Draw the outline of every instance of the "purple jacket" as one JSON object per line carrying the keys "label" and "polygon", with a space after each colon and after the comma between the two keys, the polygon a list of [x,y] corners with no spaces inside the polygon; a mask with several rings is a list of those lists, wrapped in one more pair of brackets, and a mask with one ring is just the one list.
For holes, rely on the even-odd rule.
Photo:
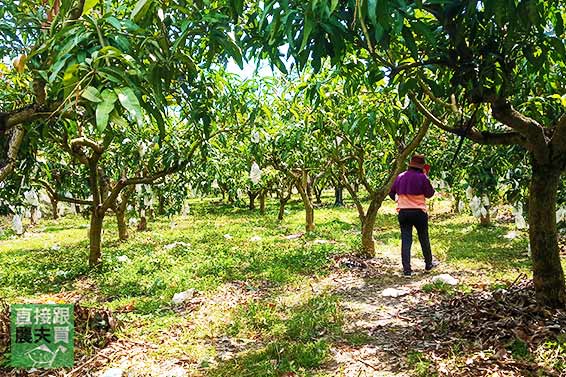
{"label": "purple jacket", "polygon": [[434,195],[435,191],[426,175],[422,172],[410,169],[398,175],[389,193],[391,199],[395,200],[395,196],[398,195],[398,209],[409,208],[417,208],[426,209],[425,202],[425,198],[429,198]]}

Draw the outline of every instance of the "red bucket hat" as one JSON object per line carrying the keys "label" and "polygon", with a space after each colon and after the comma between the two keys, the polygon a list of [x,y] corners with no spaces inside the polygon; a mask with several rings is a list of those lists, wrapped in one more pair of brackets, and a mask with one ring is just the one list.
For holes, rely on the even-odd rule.
{"label": "red bucket hat", "polygon": [[411,159],[411,160],[408,166],[420,169],[424,169],[425,165],[425,159],[424,155],[420,154],[415,154]]}

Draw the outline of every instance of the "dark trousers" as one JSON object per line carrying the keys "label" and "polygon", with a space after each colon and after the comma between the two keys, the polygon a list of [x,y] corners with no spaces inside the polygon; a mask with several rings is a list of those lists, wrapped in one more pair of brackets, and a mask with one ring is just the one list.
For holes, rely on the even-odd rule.
{"label": "dark trousers", "polygon": [[402,249],[402,261],[404,272],[411,272],[411,264],[410,264],[412,240],[412,231],[413,225],[417,230],[418,236],[425,261],[425,266],[432,266],[432,255],[428,230],[428,214],[420,209],[403,209],[399,211],[398,216],[401,231]]}

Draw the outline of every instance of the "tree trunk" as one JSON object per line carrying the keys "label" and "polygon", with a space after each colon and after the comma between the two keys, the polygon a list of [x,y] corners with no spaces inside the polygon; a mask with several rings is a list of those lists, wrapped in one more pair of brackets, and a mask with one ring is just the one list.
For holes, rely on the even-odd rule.
{"label": "tree trunk", "polygon": [[313,202],[313,186],[312,181],[308,173],[309,172],[305,172],[306,176],[304,179],[306,180],[306,186],[305,184],[307,194],[311,203]]}
{"label": "tree trunk", "polygon": [[99,213],[99,211],[94,207],[91,212],[91,218],[89,234],[90,243],[89,264],[91,268],[96,266],[101,263],[101,253],[102,231],[102,227],[103,223],[104,215]]}
{"label": "tree trunk", "polygon": [[305,211],[305,226],[306,232],[314,231],[315,227],[314,220],[314,207],[311,198],[308,194],[308,178],[306,174],[307,173],[303,173],[303,177],[301,180],[300,178],[296,180],[297,191],[298,190],[300,194],[304,205]]}
{"label": "tree trunk", "polygon": [[164,195],[160,193],[158,196],[158,214],[162,216],[166,215],[165,214],[165,199]]}
{"label": "tree trunk", "polygon": [[[126,215],[128,203],[131,196],[135,190],[135,186],[129,186],[123,190],[120,194],[120,199],[116,198],[116,200],[112,208],[116,215],[119,237],[119,241],[126,241],[129,237],[128,230],[128,226],[126,222]],[[161,205],[163,196],[159,195],[160,204]]]}
{"label": "tree trunk", "polygon": [[58,219],[59,218],[58,209],[58,201],[57,199],[50,196],[51,197],[49,197],[52,210],[52,216],[54,220]]}
{"label": "tree trunk", "polygon": [[140,222],[138,223],[137,230],[140,231],[146,231],[147,229],[147,222],[146,213],[145,209],[141,209],[139,210]]}
{"label": "tree trunk", "polygon": [[480,218],[480,224],[484,226],[487,226],[491,224],[490,214],[489,212],[489,208],[485,208],[487,209],[487,213],[486,216],[481,215]]}
{"label": "tree trunk", "polygon": [[260,214],[264,215],[265,213],[265,201],[266,193],[263,189],[259,196],[260,206]]}
{"label": "tree trunk", "polygon": [[32,226],[37,225],[36,218],[36,214],[39,209],[38,207],[33,206],[30,210],[30,223]]}
{"label": "tree trunk", "polygon": [[307,204],[305,204],[305,212],[306,227],[305,225],[306,232],[309,232],[314,231],[315,227],[314,220],[314,208],[310,202]]}
{"label": "tree trunk", "polygon": [[140,221],[137,228],[138,231],[146,231],[147,229],[147,219],[145,216],[145,215],[140,217]]}
{"label": "tree trunk", "polygon": [[321,197],[322,195],[322,188],[318,189],[315,185],[314,187],[314,191],[316,199],[316,202],[314,202],[318,205],[321,205],[322,203]]}
{"label": "tree trunk", "polygon": [[343,187],[339,186],[335,186],[335,201],[334,206],[339,207],[344,206],[343,199]]}
{"label": "tree trunk", "polygon": [[278,221],[282,221],[284,217],[284,215],[285,207],[289,199],[285,198],[280,198],[279,201],[279,207],[278,218],[277,216]]}
{"label": "tree trunk", "polygon": [[125,241],[129,238],[128,229],[125,219],[125,212],[122,208],[117,208],[115,211],[116,215],[118,230],[119,236],[119,240],[121,241]]}
{"label": "tree trunk", "polygon": [[458,195],[454,195],[451,207],[451,212],[455,214],[458,214],[459,212],[458,208],[459,208],[460,199]]}
{"label": "tree trunk", "polygon": [[533,170],[530,187],[529,198],[529,234],[533,266],[533,277],[537,300],[541,304],[551,307],[560,308],[566,307],[566,292],[564,276],[559,253],[558,238],[555,213],[558,187],[560,180],[560,171],[551,167],[541,166],[535,162],[532,166]]}
{"label": "tree trunk", "polygon": [[254,193],[250,191],[247,192],[247,193],[249,197],[249,209],[253,210],[254,208],[255,210],[255,198],[257,197],[257,193]]}
{"label": "tree trunk", "polygon": [[383,201],[384,197],[380,195],[376,195],[371,201],[366,213],[362,222],[362,239],[361,256],[367,258],[373,258],[375,255],[375,245],[373,237],[373,232],[375,224],[377,213]]}

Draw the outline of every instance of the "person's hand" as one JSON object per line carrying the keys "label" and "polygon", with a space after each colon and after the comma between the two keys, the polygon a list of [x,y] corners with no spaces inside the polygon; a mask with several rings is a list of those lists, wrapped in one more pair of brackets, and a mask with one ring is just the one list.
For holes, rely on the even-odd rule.
{"label": "person's hand", "polygon": [[427,164],[425,164],[423,170],[425,174],[426,175],[428,176],[431,166]]}

